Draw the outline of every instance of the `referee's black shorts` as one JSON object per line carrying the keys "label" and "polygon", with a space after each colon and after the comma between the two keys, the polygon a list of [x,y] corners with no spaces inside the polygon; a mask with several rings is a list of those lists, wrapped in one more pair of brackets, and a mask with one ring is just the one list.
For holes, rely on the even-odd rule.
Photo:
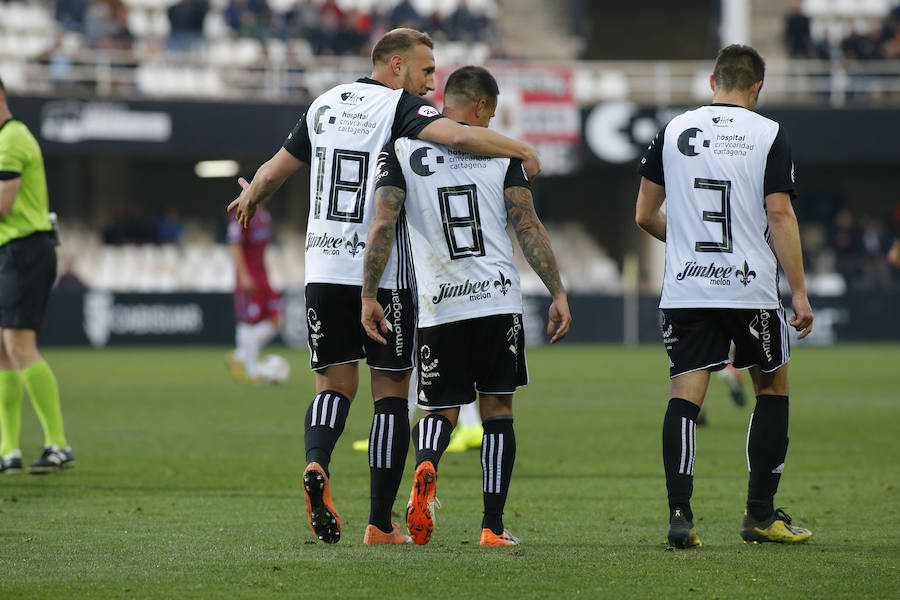
{"label": "referee's black shorts", "polygon": [[28,236],[12,240],[0,247],[0,328],[25,329],[39,331],[49,295],[56,278],[57,268],[57,258],[51,232],[37,232]]}

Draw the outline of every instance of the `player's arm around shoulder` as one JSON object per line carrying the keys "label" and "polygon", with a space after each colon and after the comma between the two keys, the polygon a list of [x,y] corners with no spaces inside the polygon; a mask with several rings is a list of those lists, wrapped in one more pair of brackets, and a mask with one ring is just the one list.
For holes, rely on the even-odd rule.
{"label": "player's arm around shoulder", "polygon": [[429,124],[419,133],[418,138],[449,146],[475,154],[497,157],[515,158],[521,160],[529,178],[533,179],[541,171],[541,163],[536,151],[531,145],[505,136],[484,127],[465,126],[448,118],[441,118]]}
{"label": "player's arm around shoulder", "polygon": [[561,279],[556,261],[546,229],[540,221],[534,209],[532,192],[526,187],[514,186],[506,188],[504,194],[508,221],[513,227],[524,256],[529,264],[545,285],[553,298],[549,311],[547,334],[552,335],[550,343],[556,343],[567,335],[572,319],[568,304],[566,291]]}
{"label": "player's arm around shoulder", "polygon": [[777,257],[781,264],[792,291],[792,307],[794,315],[788,323],[800,332],[799,339],[805,338],[812,330],[813,314],[806,292],[799,229],[789,193],[776,192],[766,195],[766,213],[773,246]]}
{"label": "player's arm around shoulder", "polygon": [[661,208],[666,196],[664,186],[642,176],[636,204],[635,217],[636,225],[662,242],[666,241],[666,214]]}

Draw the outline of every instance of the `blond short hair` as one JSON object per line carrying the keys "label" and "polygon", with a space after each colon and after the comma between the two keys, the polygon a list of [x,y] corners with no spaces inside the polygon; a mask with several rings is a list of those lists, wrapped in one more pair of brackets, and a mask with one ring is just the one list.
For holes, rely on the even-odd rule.
{"label": "blond short hair", "polygon": [[417,45],[421,44],[431,49],[435,47],[432,39],[428,33],[422,32],[408,28],[397,28],[386,33],[374,46],[372,52],[372,59],[373,65],[388,62],[392,56],[399,54],[404,55],[411,50]]}

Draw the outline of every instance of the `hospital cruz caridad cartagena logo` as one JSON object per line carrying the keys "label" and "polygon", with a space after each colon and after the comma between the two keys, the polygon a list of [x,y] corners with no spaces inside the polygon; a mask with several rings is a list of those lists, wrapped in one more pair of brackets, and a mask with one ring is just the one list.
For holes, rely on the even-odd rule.
{"label": "hospital cruz caridad cartagena logo", "polygon": [[678,149],[684,156],[693,157],[698,155],[702,148],[709,148],[711,143],[710,139],[705,136],[704,132],[700,128],[692,127],[683,131],[679,136],[677,142]]}

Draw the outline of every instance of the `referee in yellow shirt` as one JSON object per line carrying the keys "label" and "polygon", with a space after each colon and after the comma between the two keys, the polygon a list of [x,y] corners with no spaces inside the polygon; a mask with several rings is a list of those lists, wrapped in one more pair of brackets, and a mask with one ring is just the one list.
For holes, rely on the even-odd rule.
{"label": "referee in yellow shirt", "polygon": [[74,466],[75,460],[64,433],[57,382],[51,368],[38,352],[36,338],[56,275],[55,233],[48,214],[48,196],[43,159],[38,143],[24,123],[13,119],[7,104],[5,87],[0,79],[0,434],[0,472],[9,473],[22,471],[22,454],[19,448],[23,386],[27,390],[43,428],[45,441],[38,459],[27,467],[28,473],[47,473]]}

